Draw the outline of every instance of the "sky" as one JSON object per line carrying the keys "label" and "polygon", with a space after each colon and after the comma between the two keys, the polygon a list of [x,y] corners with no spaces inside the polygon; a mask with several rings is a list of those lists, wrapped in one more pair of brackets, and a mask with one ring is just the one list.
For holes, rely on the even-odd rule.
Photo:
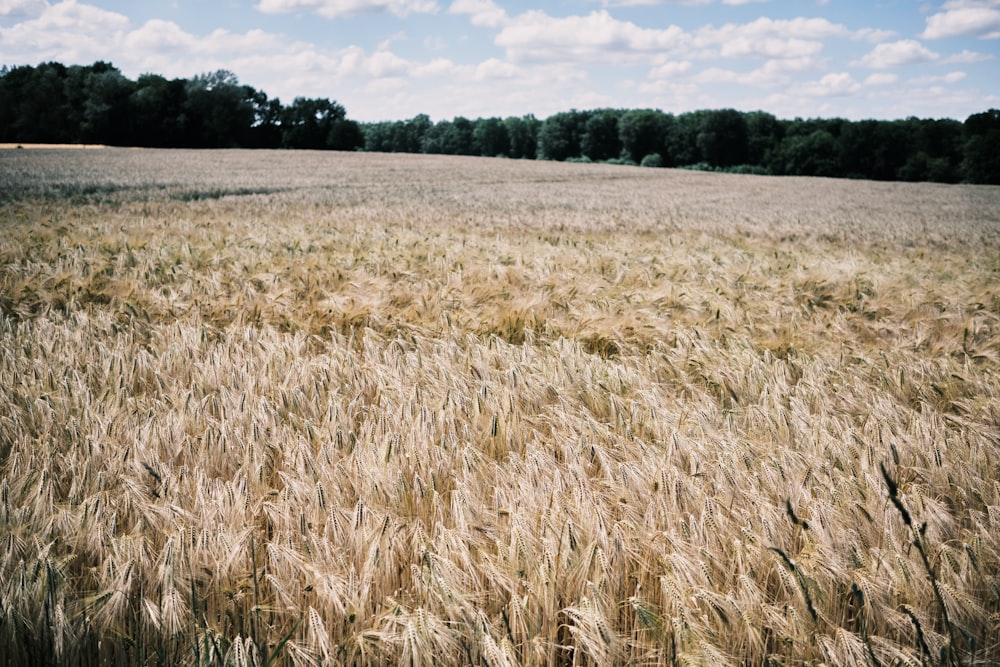
{"label": "sky", "polygon": [[0,0],[0,64],[11,66],[57,61],[68,65],[110,61],[131,79],[149,71],[174,79],[222,69],[287,104],[298,96],[327,98],[343,104],[350,118],[361,121],[402,120],[426,112],[433,120],[533,114],[540,119],[568,109],[653,108],[673,113],[702,109],[765,110],[781,118],[827,117],[891,119],[908,117],[965,119],[968,115],[1000,106],[1000,0],[977,0],[848,2],[837,0],[563,0],[550,3],[492,0],[67,0]]}

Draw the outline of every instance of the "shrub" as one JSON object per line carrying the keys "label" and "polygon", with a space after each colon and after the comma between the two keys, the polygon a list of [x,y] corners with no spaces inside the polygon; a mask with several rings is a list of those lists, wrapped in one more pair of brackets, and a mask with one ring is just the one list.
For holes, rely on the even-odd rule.
{"label": "shrub", "polygon": [[662,156],[658,153],[653,153],[644,156],[640,164],[643,167],[663,168],[664,164]]}

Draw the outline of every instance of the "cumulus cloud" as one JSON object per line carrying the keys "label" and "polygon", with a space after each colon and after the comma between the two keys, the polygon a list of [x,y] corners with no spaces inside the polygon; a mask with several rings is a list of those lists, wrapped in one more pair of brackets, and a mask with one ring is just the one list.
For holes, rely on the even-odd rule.
{"label": "cumulus cloud", "polygon": [[862,86],[847,72],[827,74],[817,81],[804,84],[796,88],[797,94],[813,97],[827,97],[851,95],[861,90]]}
{"label": "cumulus cloud", "polygon": [[994,55],[975,52],[966,49],[958,53],[947,57],[943,62],[950,64],[963,64],[981,62],[994,59]]}
{"label": "cumulus cloud", "polygon": [[921,85],[942,84],[953,84],[964,80],[967,76],[966,72],[956,71],[940,76],[928,76],[916,77],[910,80],[910,83]]}
{"label": "cumulus cloud", "polygon": [[764,38],[773,37],[789,39],[811,40],[834,37],[852,37],[854,33],[841,24],[836,24],[822,18],[772,19],[763,16],[749,23],[741,24],[730,23],[717,28],[709,25],[695,32],[700,43],[715,44],[739,38]]}
{"label": "cumulus cloud", "polygon": [[120,43],[130,25],[129,19],[123,15],[73,1],[68,1],[46,7],[37,17],[26,20],[7,28],[0,28],[0,42],[3,46],[4,60],[10,62],[37,62],[45,60],[56,60],[69,63],[90,62],[107,57],[109,44]]}
{"label": "cumulus cloud", "polygon": [[669,61],[661,63],[652,69],[649,74],[649,78],[668,78],[673,77],[687,73],[691,69],[692,63],[687,59],[682,61]]}
{"label": "cumulus cloud", "polygon": [[685,5],[689,6],[696,5],[704,5],[711,4],[714,0],[602,0],[601,5],[606,8],[621,7],[650,6],[661,5]]}
{"label": "cumulus cloud", "polygon": [[769,60],[759,67],[749,71],[742,72],[716,67],[711,67],[697,73],[690,77],[691,81],[701,84],[732,84],[765,89],[781,87],[786,87],[793,84],[797,75],[803,72],[816,67],[814,60],[808,57],[793,59],[777,59]]}
{"label": "cumulus cloud", "polygon": [[633,23],[615,19],[606,11],[596,11],[584,16],[571,16],[563,18],[555,18],[535,9],[508,21],[496,38],[495,43],[505,49],[512,61],[532,61],[537,62],[567,60],[579,62],[625,62],[643,54],[647,56],[682,51],[689,40],[684,31],[676,26],[660,29],[643,28]]}
{"label": "cumulus cloud", "polygon": [[0,0],[0,17],[5,17],[7,16],[16,18],[37,16],[43,12],[47,6],[46,0]]}
{"label": "cumulus cloud", "polygon": [[864,84],[870,86],[884,86],[894,84],[899,80],[899,76],[894,73],[873,73],[865,79]]}
{"label": "cumulus cloud", "polygon": [[915,40],[900,40],[895,42],[879,44],[857,62],[862,66],[875,69],[882,69],[914,64],[935,61],[939,59],[940,55],[931,51]]}
{"label": "cumulus cloud", "polygon": [[476,26],[494,28],[499,27],[508,22],[508,16],[505,10],[490,0],[455,0],[448,9],[449,13],[454,14],[469,15],[471,23]]}
{"label": "cumulus cloud", "polygon": [[1000,39],[1000,3],[994,0],[986,1],[959,0],[948,2],[942,7],[943,11],[934,14],[926,18],[926,28],[920,36],[926,39],[938,39],[958,37],[977,37],[985,39]]}
{"label": "cumulus cloud", "polygon": [[273,13],[311,12],[327,18],[335,18],[340,16],[372,12],[387,13],[402,17],[415,13],[433,13],[439,10],[437,3],[432,0],[260,0],[256,7],[260,12]]}
{"label": "cumulus cloud", "polygon": [[823,44],[818,41],[797,39],[793,38],[787,39],[774,37],[758,39],[747,37],[738,37],[722,44],[719,51],[720,55],[724,57],[738,57],[751,56],[773,58],[795,58],[818,54],[823,48]]}

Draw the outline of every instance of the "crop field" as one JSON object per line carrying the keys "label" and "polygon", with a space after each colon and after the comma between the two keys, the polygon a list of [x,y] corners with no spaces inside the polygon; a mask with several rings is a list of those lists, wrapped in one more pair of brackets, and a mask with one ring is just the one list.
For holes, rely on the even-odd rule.
{"label": "crop field", "polygon": [[408,155],[105,149],[97,150],[0,150],[0,665],[685,665],[994,665],[1000,663],[1000,188],[757,177],[602,165]]}

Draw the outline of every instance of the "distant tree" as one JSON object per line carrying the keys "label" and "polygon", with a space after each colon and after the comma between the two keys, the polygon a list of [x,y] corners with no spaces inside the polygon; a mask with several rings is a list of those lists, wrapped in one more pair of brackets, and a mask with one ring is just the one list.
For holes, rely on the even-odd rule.
{"label": "distant tree", "polygon": [[620,157],[622,149],[622,143],[619,134],[619,119],[621,112],[613,110],[600,110],[592,113],[586,121],[580,147],[582,155],[594,161],[602,161]]}
{"label": "distant tree", "polygon": [[282,133],[281,128],[282,106],[278,98],[270,99],[263,91],[259,91],[249,86],[243,86],[244,98],[250,105],[253,115],[247,146],[255,148],[275,148],[280,146]]}
{"label": "distant tree", "polygon": [[748,156],[748,133],[747,124],[743,114],[733,109],[723,109],[704,113],[702,117],[697,136],[697,144],[703,160],[714,166],[725,167],[747,163]]}
{"label": "distant tree", "polygon": [[837,142],[829,130],[817,129],[808,135],[796,134],[787,135],[773,153],[771,169],[775,173],[789,175],[816,176],[836,176],[838,171]]}
{"label": "distant tree", "polygon": [[620,142],[622,147],[621,156],[637,164],[641,163],[646,156],[654,154],[659,155],[662,163],[669,164],[669,160],[663,158],[663,154],[670,155],[666,142],[668,132],[672,118],[657,110],[643,109],[625,111],[618,120],[618,129]]}
{"label": "distant tree", "polygon": [[58,63],[43,63],[36,67],[27,66],[11,68],[3,78],[3,86],[0,90],[0,116],[4,121],[2,130],[5,141],[32,142],[59,142],[76,141],[76,129],[64,113],[65,105],[64,82],[68,68]]}
{"label": "distant tree", "polygon": [[471,121],[463,117],[456,117],[450,121],[442,120],[430,127],[424,135],[422,145],[422,152],[436,154],[461,155],[476,155],[473,133],[475,127]]}
{"label": "distant tree", "polygon": [[744,114],[747,130],[747,154],[746,163],[753,165],[766,165],[768,152],[777,147],[784,135],[784,129],[780,121],[772,114],[760,111]]}
{"label": "distant tree", "polygon": [[308,98],[300,97],[295,99],[291,105],[283,110],[281,121],[282,147],[291,148],[353,150],[363,145],[364,138],[357,124],[346,119],[346,111],[340,104],[323,98]]}
{"label": "distant tree", "polygon": [[964,123],[964,158],[962,164],[962,172],[966,181],[970,183],[1000,185],[1000,110],[990,109],[989,111],[969,116]]}
{"label": "distant tree", "polygon": [[544,159],[562,161],[572,157],[581,157],[581,140],[589,114],[575,110],[558,113],[548,117],[542,124],[538,133],[538,157]]}
{"label": "distant tree", "polygon": [[701,130],[703,116],[708,112],[696,111],[678,115],[670,125],[667,132],[667,153],[670,157],[670,164],[681,166],[695,164],[704,161],[699,146],[698,137]]}
{"label": "distant tree", "polygon": [[493,118],[478,119],[474,125],[473,135],[474,143],[480,155],[487,156],[506,156],[510,150],[510,141],[507,127],[500,118],[492,117]]}
{"label": "distant tree", "polygon": [[129,99],[135,88],[135,84],[110,65],[106,67],[93,67],[84,80],[85,99],[83,105],[83,121],[81,125],[79,138],[85,143],[103,143],[115,145],[125,145],[130,144],[128,108]]}
{"label": "distant tree", "polygon": [[418,114],[411,119],[395,125],[393,129],[393,151],[400,152],[417,153],[421,151],[424,136],[434,124],[426,114]]}
{"label": "distant tree", "polygon": [[236,75],[226,70],[218,71],[197,76],[188,81],[186,109],[190,128],[196,145],[206,147],[239,147],[253,144],[252,129],[257,121],[257,110],[254,103],[253,89],[240,85]]}
{"label": "distant tree", "polygon": [[153,74],[144,74],[139,77],[127,103],[130,137],[134,145],[156,147],[177,147],[185,144],[182,122],[187,99],[186,82],[180,78],[170,81],[159,75]]}
{"label": "distant tree", "polygon": [[363,123],[360,127],[364,137],[364,150],[370,152],[394,152],[394,134],[393,130],[394,126],[401,123],[400,121],[392,122],[384,121],[380,122]]}
{"label": "distant tree", "polygon": [[449,138],[453,131],[451,121],[444,120],[442,119],[429,128],[425,133],[422,141],[421,152],[431,154],[448,154],[451,148]]}
{"label": "distant tree", "polygon": [[879,180],[895,180],[900,170],[906,163],[911,153],[910,141],[905,124],[883,121],[867,120],[842,124],[838,141],[839,164],[838,175]]}
{"label": "distant tree", "polygon": [[967,117],[966,121],[921,119],[851,122],[840,118],[780,120],[765,112],[742,113],[733,109],[701,110],[675,116],[651,109],[567,111],[540,120],[532,116],[470,119],[459,117],[434,123],[423,113],[405,121],[358,124],[347,118],[344,107],[328,99],[297,98],[287,107],[250,86],[240,84],[233,72],[221,70],[173,81],[156,74],[144,74],[132,82],[109,62],[98,62],[67,67],[55,61],[34,66],[0,67],[0,140],[7,142],[89,142],[169,147],[275,147],[507,156],[525,158],[610,160],[615,157],[649,165],[707,165],[750,173],[794,174],[894,180],[987,183],[1000,183],[1000,112],[994,109]]}
{"label": "distant tree", "polygon": [[507,129],[510,147],[508,155],[512,158],[522,159],[520,158],[535,159],[537,155],[537,134],[542,123],[532,115],[528,115],[521,117],[509,117],[504,120],[504,124]]}

